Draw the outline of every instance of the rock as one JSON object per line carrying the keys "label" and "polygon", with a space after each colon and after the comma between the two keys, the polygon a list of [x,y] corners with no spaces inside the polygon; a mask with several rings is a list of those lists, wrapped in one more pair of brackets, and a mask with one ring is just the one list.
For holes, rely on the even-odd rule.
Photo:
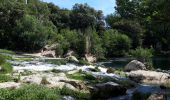
{"label": "rock", "polygon": [[64,86],[69,89],[77,91],[77,89],[72,85],[67,83],[66,82]]}
{"label": "rock", "polygon": [[0,83],[0,88],[4,88],[15,89],[20,87],[21,85],[21,83],[11,82],[3,82],[5,83]]}
{"label": "rock", "polygon": [[166,73],[159,72],[153,71],[138,70],[136,71],[132,71],[128,73],[127,74],[127,75],[130,79],[135,81],[138,82],[142,82],[152,84],[159,84],[157,85],[163,84],[167,84],[165,83],[170,82],[170,75]]}
{"label": "rock", "polygon": [[108,83],[97,84],[94,86],[90,88],[90,91],[92,95],[92,99],[96,99],[100,98],[101,99],[113,97],[121,95],[125,95],[126,93],[126,91],[127,89],[123,87],[116,83],[112,82],[106,82]]}
{"label": "rock", "polygon": [[61,100],[76,100],[71,96],[63,96],[62,95]]}
{"label": "rock", "polygon": [[84,83],[80,81],[76,81],[75,79],[75,81],[71,80],[60,80],[60,82],[64,82],[70,84],[76,88],[81,90],[86,89],[87,89],[85,84]]}
{"label": "rock", "polygon": [[43,49],[44,50],[55,50],[59,44],[54,44],[50,45],[46,45]]}
{"label": "rock", "polygon": [[65,58],[73,62],[79,62],[79,60],[74,56],[69,56]]}
{"label": "rock", "polygon": [[55,57],[53,58],[57,57],[55,55],[55,50],[45,50],[47,51],[43,51],[41,54],[42,56],[49,57]]}
{"label": "rock", "polygon": [[75,52],[71,50],[69,50],[65,55],[65,57],[73,56]]}
{"label": "rock", "polygon": [[26,83],[30,83],[33,84],[31,83],[36,84],[41,84],[42,78],[42,77],[35,76],[31,77],[32,76],[28,76],[21,78],[22,82]]}
{"label": "rock", "polygon": [[152,94],[152,96],[151,94],[147,100],[167,100],[167,97],[165,95],[161,94]]}
{"label": "rock", "polygon": [[93,55],[89,54],[85,54],[85,58],[89,63],[93,63],[97,61],[97,58]]}
{"label": "rock", "polygon": [[146,70],[146,66],[141,62],[136,60],[133,60],[127,64],[124,69],[124,71],[128,71],[141,70]]}

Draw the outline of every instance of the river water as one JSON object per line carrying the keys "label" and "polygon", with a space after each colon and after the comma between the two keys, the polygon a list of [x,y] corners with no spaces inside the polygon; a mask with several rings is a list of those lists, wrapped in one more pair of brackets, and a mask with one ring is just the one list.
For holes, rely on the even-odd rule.
{"label": "river water", "polygon": [[[100,65],[105,65],[103,66],[118,68],[122,68],[132,60],[135,60],[132,58],[113,58],[113,59],[103,62],[99,62]],[[164,70],[170,70],[170,57],[153,57],[152,59],[153,63],[153,67],[157,69],[158,68]]]}

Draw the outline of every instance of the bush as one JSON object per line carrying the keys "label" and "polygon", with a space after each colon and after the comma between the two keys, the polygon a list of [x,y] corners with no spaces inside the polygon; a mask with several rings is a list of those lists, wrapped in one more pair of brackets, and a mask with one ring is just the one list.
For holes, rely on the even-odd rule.
{"label": "bush", "polygon": [[33,16],[29,15],[25,15],[24,17],[17,22],[16,31],[15,35],[14,33],[15,38],[15,42],[14,40],[12,41],[16,44],[13,45],[15,45],[17,49],[27,51],[38,50],[42,48],[45,44],[47,41],[47,37],[51,34],[52,34],[50,30],[49,31],[49,27],[47,27],[44,25],[43,24],[40,20]]}
{"label": "bush", "polygon": [[145,49],[140,47],[138,48],[134,49],[136,50],[131,50],[130,53],[132,56],[136,58],[140,61],[146,64],[149,69],[153,68],[152,67],[152,62],[153,50],[151,49]]}
{"label": "bush", "polygon": [[126,54],[129,50],[131,46],[131,42],[130,38],[126,35],[120,33],[116,30],[109,30],[105,31],[103,38],[103,45],[107,52],[106,51],[106,56],[112,57],[115,56],[125,56]]}

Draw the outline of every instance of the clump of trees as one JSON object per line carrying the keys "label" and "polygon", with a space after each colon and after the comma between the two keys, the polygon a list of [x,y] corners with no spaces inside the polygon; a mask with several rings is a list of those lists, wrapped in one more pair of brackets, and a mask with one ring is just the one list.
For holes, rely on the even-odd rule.
{"label": "clump of trees", "polygon": [[87,4],[75,4],[71,10],[61,8],[51,3],[47,3],[37,0],[28,0],[28,4],[25,4],[25,0],[0,0],[0,23],[1,21],[0,30],[0,48],[6,48],[14,50],[19,50],[29,52],[33,52],[39,50],[47,44],[57,43],[58,45],[56,49],[57,54],[62,56],[70,49],[75,51],[80,58],[86,54],[92,54],[96,56],[100,59],[106,57],[125,56],[129,55],[131,51],[135,50],[137,51],[139,50],[135,48],[153,48],[156,54],[165,54],[169,53],[170,47],[170,37],[169,39],[170,31],[170,17],[169,13],[170,9],[170,3],[165,0],[116,0],[116,12],[105,17],[104,18],[102,11],[94,9]]}

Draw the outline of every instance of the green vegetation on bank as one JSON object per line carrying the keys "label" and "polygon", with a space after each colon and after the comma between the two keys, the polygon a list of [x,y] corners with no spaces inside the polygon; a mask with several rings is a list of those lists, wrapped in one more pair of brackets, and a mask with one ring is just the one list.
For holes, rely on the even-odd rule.
{"label": "green vegetation on bank", "polygon": [[[57,47],[55,48],[56,56],[61,57],[65,55],[69,50],[75,51],[76,57],[81,59],[86,54],[90,54],[94,55],[99,59],[110,58],[114,57],[127,56],[131,55],[137,57],[144,58],[143,62],[148,63],[149,61],[145,59],[147,56],[147,59],[153,55],[150,49],[153,49],[154,55],[158,55],[163,54],[168,55],[170,48],[170,39],[168,38],[170,35],[170,29],[169,25],[170,21],[169,9],[170,3],[165,0],[149,0],[145,1],[139,0],[116,0],[115,13],[103,17],[103,12],[100,10],[96,10],[87,4],[75,4],[71,10],[61,8],[56,5],[49,3],[43,2],[39,0],[28,0],[28,4],[25,4],[25,0],[0,0],[0,11],[1,9],[0,20],[1,24],[0,29],[0,48],[5,48],[13,50],[23,51],[28,52],[33,52],[41,50],[45,45],[57,44]],[[4,52],[13,53],[5,50],[0,50],[1,53],[6,53]],[[152,66],[152,61],[147,65]]]}
{"label": "green vegetation on bank", "polygon": [[48,88],[44,86],[40,85],[41,86],[35,85],[25,85],[21,87],[22,88],[12,90],[10,89],[0,89],[0,99],[3,100],[17,100],[15,99],[20,100],[61,100],[61,96],[63,95],[64,96],[71,96],[75,98],[77,100],[89,100],[90,98],[88,93],[82,93],[78,91],[74,91],[69,89],[65,87],[63,89],[55,88]]}

